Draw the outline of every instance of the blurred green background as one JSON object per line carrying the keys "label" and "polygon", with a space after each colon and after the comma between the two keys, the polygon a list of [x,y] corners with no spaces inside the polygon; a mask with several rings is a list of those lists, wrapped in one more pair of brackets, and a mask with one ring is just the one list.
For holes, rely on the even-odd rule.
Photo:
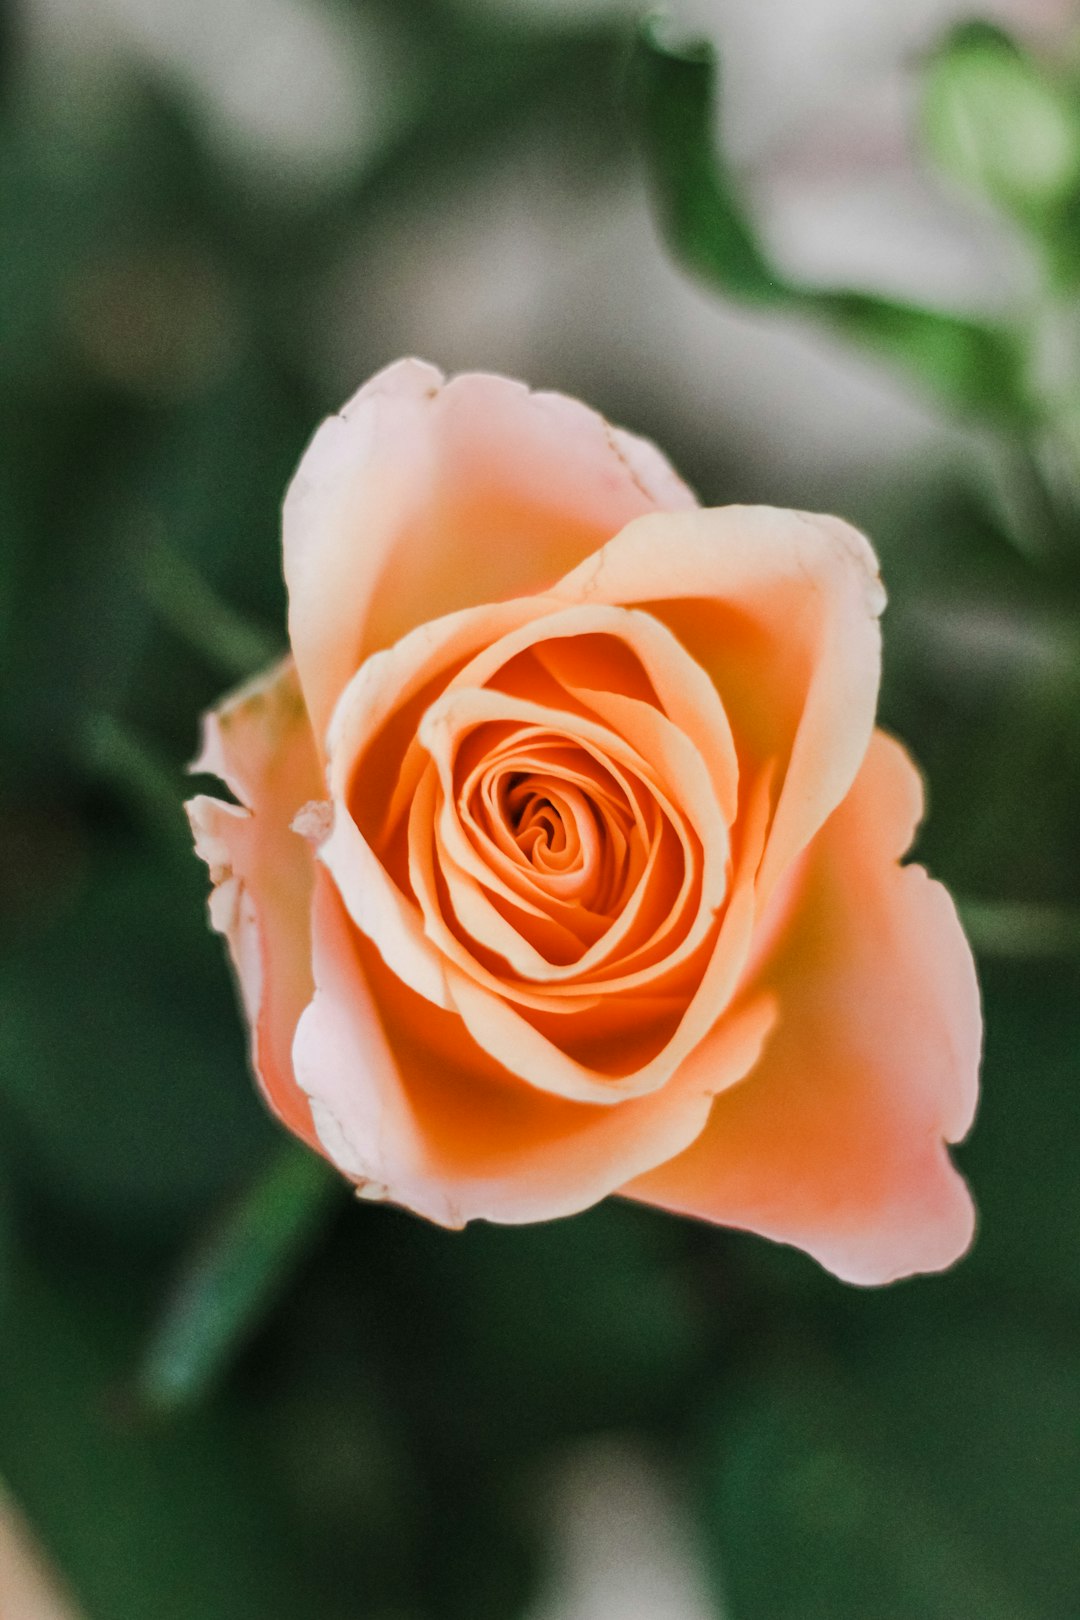
{"label": "blurred green background", "polygon": [[[703,0],[686,13],[725,55],[720,104],[710,55],[621,5],[549,0],[25,0],[0,15],[0,1483],[83,1620],[1012,1620],[1080,1617],[1080,502],[1080,63],[1068,5],[1018,0],[973,23],[944,0],[891,10],[842,0]],[[976,1249],[952,1274],[868,1293],[843,1288],[802,1255],[616,1202],[548,1227],[443,1233],[395,1211],[356,1205],[271,1126],[247,1077],[241,1023],[180,808],[200,710],[284,643],[277,509],[312,428],[378,366],[409,351],[452,369],[496,368],[575,393],[663,446],[709,504],[752,499],[839,511],[872,534],[891,593],[882,720],[910,743],[928,774],[931,814],[917,852],[960,896],[979,952],[987,1021],[984,1107],[962,1159],[982,1215]]]}

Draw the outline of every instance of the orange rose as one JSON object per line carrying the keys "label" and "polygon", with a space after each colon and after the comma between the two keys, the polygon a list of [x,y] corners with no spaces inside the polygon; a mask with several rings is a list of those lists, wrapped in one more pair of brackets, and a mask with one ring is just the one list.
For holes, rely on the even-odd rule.
{"label": "orange rose", "polygon": [[573,1213],[614,1192],[802,1246],[844,1279],[868,1283],[949,1265],[970,1241],[973,1207],[944,1147],[967,1131],[975,1103],[981,1020],[972,960],[948,896],[921,868],[899,865],[921,813],[920,778],[899,745],[874,729],[883,595],[870,546],[840,520],[762,508],[701,509],[658,452],[569,399],[482,374],[446,381],[430,366],[406,360],[381,373],[315,435],[285,500],[284,548],[293,655],[210,714],[198,768],[223,777],[241,804],[198,796],[190,806],[197,847],[213,874],[212,923],[228,940],[252,1030],[254,1065],[272,1110],[370,1197],[390,1199],[448,1227],[476,1218],[520,1223]]}

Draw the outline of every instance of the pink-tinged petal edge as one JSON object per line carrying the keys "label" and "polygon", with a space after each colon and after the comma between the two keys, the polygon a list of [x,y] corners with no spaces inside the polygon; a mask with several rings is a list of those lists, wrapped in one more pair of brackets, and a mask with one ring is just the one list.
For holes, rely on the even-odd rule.
{"label": "pink-tinged petal edge", "polygon": [[886,603],[874,553],[861,533],[834,517],[760,507],[733,506],[641,517],[556,585],[554,594],[571,600],[645,606],[667,623],[715,680],[742,746],[773,770],[780,791],[758,883],[764,897],[849,789],[862,762],[873,729],[881,667],[880,615]]}
{"label": "pink-tinged petal edge", "polygon": [[854,787],[811,845],[785,891],[775,897],[789,916],[754,988],[773,991],[780,1013],[762,1059],[740,1084],[716,1098],[707,1126],[688,1151],[621,1189],[628,1196],[802,1247],[845,1281],[867,1285],[946,1268],[967,1249],[975,1226],[971,1197],[944,1146],[965,1136],[975,1112],[981,1039],[979,996],[972,957],[948,893],[920,867],[899,865],[921,813],[921,783],[900,745],[876,732]]}
{"label": "pink-tinged petal edge", "polygon": [[226,939],[250,1027],[252,1064],[268,1103],[285,1125],[316,1150],[322,1151],[306,1095],[296,1086],[291,1049],[298,1020],[314,989],[311,967],[310,914],[315,865],[311,845],[290,826],[299,809],[320,794],[321,777],[306,712],[290,658],[231,695],[205,717],[203,747],[191,770],[220,777],[241,802],[237,805],[198,794],[187,806],[198,853],[207,864],[213,885],[209,906],[212,925]]}
{"label": "pink-tinged petal edge", "polygon": [[506,1072],[471,1042],[455,1016],[426,1002],[395,977],[351,923],[327,873],[317,871],[314,910],[315,997],[301,1017],[294,1049],[297,1078],[310,1095],[312,1111],[325,1151],[365,1197],[398,1203],[438,1223],[455,1228],[474,1218],[516,1224],[568,1215],[590,1207],[628,1178],[684,1149],[706,1122],[713,1087],[733,1083],[756,1062],[775,1012],[769,996],[750,997],[717,1037],[711,1072],[691,1072],[664,1090],[608,1109],[542,1093]]}
{"label": "pink-tinged petal edge", "polygon": [[290,641],[320,748],[336,700],[364,659],[426,621],[458,609],[542,591],[643,512],[693,507],[694,499],[654,446],[610,426],[584,404],[555,393],[532,393],[520,382],[479,372],[445,380],[439,370],[417,360],[403,360],[375,375],[342,410],[324,422],[310,443],[286,495],[283,528],[285,573],[290,595]]}

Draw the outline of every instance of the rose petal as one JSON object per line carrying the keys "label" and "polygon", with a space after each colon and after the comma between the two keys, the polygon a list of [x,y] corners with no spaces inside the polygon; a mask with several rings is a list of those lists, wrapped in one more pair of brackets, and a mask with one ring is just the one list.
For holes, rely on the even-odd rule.
{"label": "rose petal", "polygon": [[252,1064],[270,1105],[288,1127],[312,1145],[319,1146],[306,1097],[295,1084],[290,1051],[299,1017],[314,990],[310,961],[310,907],[315,859],[308,841],[290,828],[297,811],[323,791],[311,732],[292,661],[287,660],[231,696],[205,718],[203,748],[192,770],[219,776],[243,803],[239,807],[201,794],[187,804],[198,854],[207,862],[214,886],[210,902],[212,926],[226,938],[252,1032]]}
{"label": "rose petal", "polygon": [[471,373],[446,382],[435,368],[410,359],[382,371],[316,433],[285,497],[284,562],[290,597],[290,637],[316,734],[321,742],[336,700],[364,658],[421,623],[462,607],[541,591],[643,512],[693,506],[693,497],[653,447],[615,429],[578,402],[557,394],[532,394],[521,384],[496,376]]}
{"label": "rose petal", "polygon": [[[333,830],[320,848],[320,858],[333,874],[352,917],[404,981],[436,1006],[450,1005],[442,954],[449,944],[441,932],[436,940],[430,914],[426,931],[421,912],[380,860],[370,838],[386,837],[384,824],[409,803],[415,809],[428,753],[420,738],[455,695],[493,678],[510,661],[541,642],[547,647],[566,638],[604,636],[624,641],[682,727],[677,727],[656,711],[614,694],[586,694],[591,702],[625,721],[631,717],[663,771],[678,778],[667,786],[675,807],[691,793],[700,829],[709,825],[703,915],[686,949],[695,950],[722,896],[726,880],[726,830],[716,801],[731,814],[737,802],[737,761],[729,725],[713,688],[662,624],[647,615],[599,605],[549,611],[551,601],[540,597],[457,612],[421,627],[367,660],[345,688],[329,729],[328,781],[335,810]],[[397,785],[392,787],[393,763],[381,760],[379,738],[397,726],[400,715],[406,716],[399,744],[406,754]],[[608,729],[582,717],[571,729],[604,743],[611,740]],[[519,947],[524,971],[538,974],[544,966],[524,939]],[[507,953],[506,926],[492,916],[492,948]],[[491,690],[483,698],[510,712],[512,700]],[[442,670],[448,675],[438,699],[428,702]]]}
{"label": "rose petal", "polygon": [[639,518],[555,587],[553,593],[568,600],[645,606],[667,624],[714,679],[742,750],[758,764],[773,763],[781,786],[760,881],[763,898],[846,792],[859,768],[872,731],[880,673],[879,615],[885,603],[873,553],[863,537],[838,519],[764,508],[730,507]]}
{"label": "rose petal", "polygon": [[717,1098],[707,1126],[690,1150],[622,1189],[632,1197],[799,1245],[843,1279],[867,1285],[949,1265],[967,1248],[974,1226],[970,1196],[943,1146],[964,1136],[975,1110],[981,1032],[978,994],[971,954],[946,891],[917,866],[898,866],[922,811],[919,776],[898,744],[877,733],[852,791],[809,847],[791,892],[778,895],[789,921],[756,987],[773,991],[782,1011],[759,1065],[737,1086]]}
{"label": "rose petal", "polygon": [[326,873],[318,872],[314,908],[315,997],[301,1018],[293,1051],[297,1076],[307,1091],[324,1150],[366,1196],[386,1198],[444,1225],[457,1226],[478,1218],[510,1223],[544,1220],[584,1210],[627,1180],[686,1147],[704,1124],[715,1087],[736,1082],[757,1059],[774,1012],[767,997],[747,1003],[717,1038],[711,1071],[611,1110],[547,1095],[519,1082],[468,1041],[457,1018],[430,1006],[396,978],[352,925]]}
{"label": "rose petal", "polygon": [[[463,862],[467,858],[463,839],[454,839],[455,753],[462,736],[485,722],[511,721],[555,735],[565,731],[567,742],[644,784],[683,845],[687,884],[696,880],[702,893],[699,914],[689,927],[693,950],[710,927],[726,891],[729,853],[728,829],[720,813],[703,760],[688,738],[655,710],[644,705],[635,717],[636,734],[628,738],[595,722],[552,711],[489,688],[473,689],[454,686],[426,711],[419,738],[432,757],[441,778],[446,843]],[[567,977],[604,958],[606,952],[598,945],[568,969],[561,969],[527,952],[521,971],[554,980]]]}
{"label": "rose petal", "polygon": [[[539,1088],[566,1096],[624,1107],[628,1098],[645,1096],[669,1084],[702,1039],[715,1026],[728,1005],[748,957],[756,912],[755,877],[765,836],[768,780],[765,776],[745,813],[741,858],[736,864],[733,886],[711,952],[697,982],[684,990],[676,1013],[662,1024],[639,1026],[635,1016],[646,993],[636,990],[623,997],[607,996],[568,1029],[564,1019],[557,1035],[551,1020],[538,1013],[527,1019],[476,975],[468,976],[448,963],[447,980],[452,999],[475,1043],[513,1074],[525,1076]],[[647,987],[657,996],[665,987],[661,976]]]}

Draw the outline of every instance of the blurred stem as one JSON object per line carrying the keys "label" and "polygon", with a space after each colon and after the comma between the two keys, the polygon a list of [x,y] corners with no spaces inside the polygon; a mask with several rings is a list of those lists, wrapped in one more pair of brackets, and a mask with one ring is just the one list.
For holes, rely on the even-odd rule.
{"label": "blurred stem", "polygon": [[94,772],[110,782],[131,805],[148,830],[158,841],[175,846],[182,844],[186,853],[190,853],[190,842],[181,806],[183,796],[173,772],[135,732],[111,715],[101,712],[89,718],[84,732],[83,749],[88,764]]}
{"label": "blurred stem", "polygon": [[1005,468],[1009,489],[1000,491],[1017,545],[1041,565],[1062,565],[1075,575],[1080,556],[1080,470],[1076,450],[1076,408],[1078,365],[1080,361],[1080,306],[1075,296],[1054,294],[1052,268],[1044,268],[1044,288],[1026,324],[1027,369],[1036,400],[1036,418],[1006,456]]}
{"label": "blurred stem", "polygon": [[986,458],[988,478],[1008,534],[1016,548],[1033,566],[1058,572],[1080,561],[1080,541],[1047,477],[1038,448],[1030,439],[1010,438],[991,441]]}
{"label": "blurred stem", "polygon": [[197,569],[187,560],[159,541],[152,549],[144,569],[143,588],[152,606],[179,637],[227,674],[245,678],[272,663],[281,651],[266,634],[221,600]]}
{"label": "blurred stem", "polygon": [[151,1336],[136,1381],[144,1404],[161,1414],[173,1413],[197,1403],[221,1378],[237,1354],[256,1331],[348,1190],[347,1185],[317,1154],[289,1140],[282,1147],[231,1208],[222,1215],[182,1266]]}
{"label": "blurred stem", "polygon": [[1080,960],[1080,909],[1037,902],[1006,902],[963,899],[958,902],[959,913],[977,955],[992,957],[1031,960],[1042,960],[1075,956]]}

